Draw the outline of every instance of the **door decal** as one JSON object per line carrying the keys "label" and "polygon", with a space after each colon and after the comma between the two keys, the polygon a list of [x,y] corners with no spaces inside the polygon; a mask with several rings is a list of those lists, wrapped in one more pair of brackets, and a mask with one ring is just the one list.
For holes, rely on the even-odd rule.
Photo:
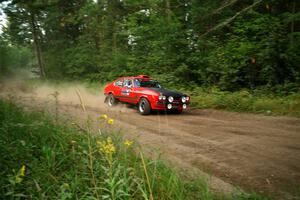
{"label": "door decal", "polygon": [[128,89],[124,89],[121,91],[122,95],[124,95],[129,96],[130,90]]}

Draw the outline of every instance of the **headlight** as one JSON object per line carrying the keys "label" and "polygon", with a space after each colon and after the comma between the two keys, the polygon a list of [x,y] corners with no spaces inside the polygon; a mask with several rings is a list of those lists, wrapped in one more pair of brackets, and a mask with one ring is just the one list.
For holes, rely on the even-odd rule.
{"label": "headlight", "polygon": [[166,96],[160,95],[158,99],[161,100],[166,100]]}
{"label": "headlight", "polygon": [[171,96],[169,96],[168,99],[169,102],[173,102],[174,98]]}
{"label": "headlight", "polygon": [[187,100],[186,97],[183,96],[181,99],[184,104]]}

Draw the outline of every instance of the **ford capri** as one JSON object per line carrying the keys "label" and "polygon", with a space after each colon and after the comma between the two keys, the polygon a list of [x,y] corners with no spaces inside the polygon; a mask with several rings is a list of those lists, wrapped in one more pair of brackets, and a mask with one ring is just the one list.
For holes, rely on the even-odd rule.
{"label": "ford capri", "polygon": [[109,107],[113,107],[115,105],[120,102],[131,104],[137,106],[139,113],[143,115],[147,115],[151,113],[152,110],[158,110],[171,111],[179,113],[186,109],[190,102],[190,97],[187,95],[177,91],[173,91],[162,87],[159,82],[146,75],[139,75],[137,76],[125,77],[121,77],[109,84],[104,88],[104,93],[106,97],[105,101]]}

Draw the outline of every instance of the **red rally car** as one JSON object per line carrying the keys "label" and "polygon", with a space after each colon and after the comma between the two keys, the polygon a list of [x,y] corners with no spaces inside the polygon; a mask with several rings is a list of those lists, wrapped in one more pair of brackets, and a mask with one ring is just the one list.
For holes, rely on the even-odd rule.
{"label": "red rally car", "polygon": [[118,103],[118,102],[122,102],[131,104],[136,105],[140,114],[145,115],[150,114],[151,110],[171,110],[180,113],[186,108],[190,101],[190,97],[180,92],[174,91],[169,90],[162,87],[159,83],[148,76],[144,75],[138,75],[140,76],[126,77],[121,77],[109,84],[104,88],[104,94],[106,95],[105,102],[111,107]]}

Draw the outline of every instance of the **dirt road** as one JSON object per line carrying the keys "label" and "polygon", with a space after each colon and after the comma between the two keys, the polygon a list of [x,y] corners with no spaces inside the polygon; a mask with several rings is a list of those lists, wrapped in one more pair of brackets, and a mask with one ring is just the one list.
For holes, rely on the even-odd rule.
{"label": "dirt road", "polygon": [[[249,192],[254,191],[260,194],[269,195],[276,199],[298,199],[297,192],[300,193],[300,119],[285,117],[275,117],[236,113],[213,110],[189,110],[180,115],[155,114],[148,116],[140,116],[135,109],[118,106],[113,109],[108,109],[103,103],[103,95],[99,94],[92,94],[77,85],[82,94],[89,114],[93,119],[104,113],[109,115],[115,119],[117,125],[125,134],[138,139],[145,149],[150,149],[161,152],[163,156],[178,167],[187,171],[194,169],[210,174],[215,177],[213,182],[217,182],[217,187],[221,187],[225,190],[230,190],[230,184],[240,187]],[[82,121],[82,113],[75,91],[75,87],[59,88],[44,86],[28,90],[19,85],[18,87],[6,86],[2,85],[1,94],[2,98],[10,98],[28,107],[48,109],[53,113],[54,107],[54,99],[52,95],[56,89],[60,93],[58,97],[59,103],[59,113],[67,115]]]}

